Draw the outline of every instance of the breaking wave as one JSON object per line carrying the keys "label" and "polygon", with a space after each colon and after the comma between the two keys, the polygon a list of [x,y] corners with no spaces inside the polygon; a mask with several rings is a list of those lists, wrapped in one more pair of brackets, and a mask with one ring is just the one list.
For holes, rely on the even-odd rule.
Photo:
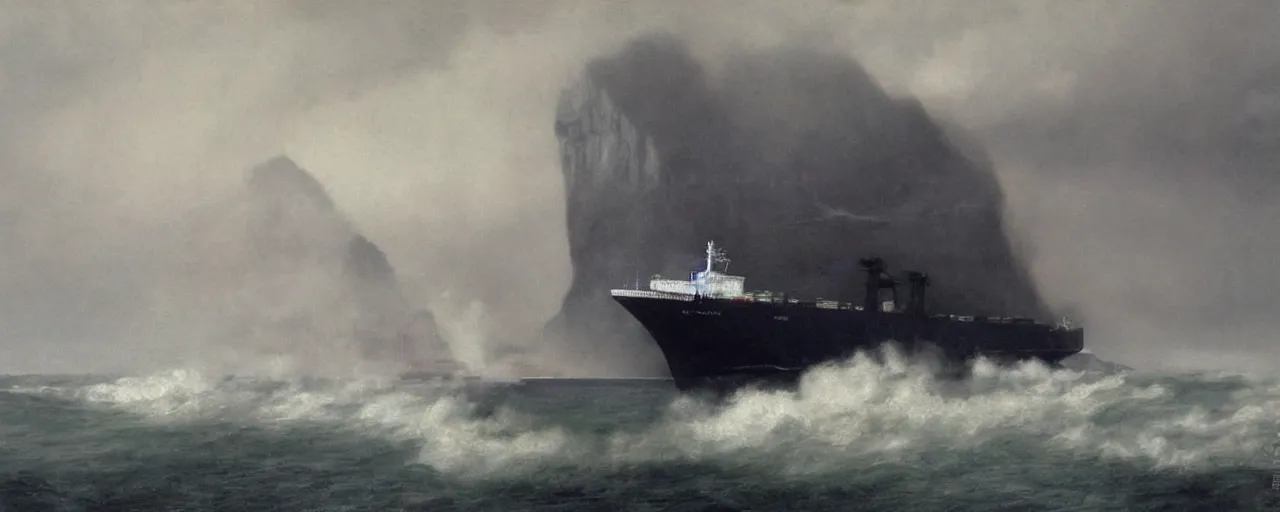
{"label": "breaking wave", "polygon": [[864,355],[809,371],[795,391],[745,390],[719,403],[664,392],[653,404],[649,419],[590,426],[574,419],[571,412],[548,413],[519,396],[527,391],[515,386],[486,399],[452,387],[408,387],[392,380],[263,380],[215,377],[187,369],[63,389],[68,398],[162,422],[246,422],[280,428],[319,423],[355,433],[417,443],[421,450],[416,462],[455,475],[534,474],[539,468],[556,467],[588,471],[668,462],[709,463],[756,470],[780,477],[831,474],[883,464],[944,467],[983,458],[1013,457],[1029,451],[1066,460],[1114,461],[1156,469],[1260,465],[1260,453],[1276,440],[1280,414],[1280,381],[1239,375],[1137,375],[1053,370],[1035,363],[1003,368],[979,360],[968,380],[937,380],[926,366],[891,353],[877,361]]}

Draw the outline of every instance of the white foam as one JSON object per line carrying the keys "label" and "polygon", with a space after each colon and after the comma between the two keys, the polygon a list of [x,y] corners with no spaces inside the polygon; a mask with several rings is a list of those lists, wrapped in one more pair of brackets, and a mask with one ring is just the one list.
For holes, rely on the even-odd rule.
{"label": "white foam", "polygon": [[446,389],[433,393],[408,392],[382,380],[258,382],[212,379],[187,369],[119,380],[78,390],[79,398],[165,420],[234,419],[280,425],[298,421],[324,421],[365,434],[419,441],[422,463],[456,474],[483,475],[506,471],[528,471],[550,464],[593,466],[682,460],[761,465],[789,474],[837,471],[882,461],[909,461],[940,451],[1000,449],[1004,443],[1015,442],[1076,456],[1130,461],[1159,468],[1256,461],[1259,450],[1273,441],[1280,418],[1280,383],[1235,381],[1234,391],[1220,381],[1107,375],[1051,369],[1031,362],[1007,369],[979,361],[971,379],[958,383],[936,380],[928,367],[889,352],[881,364],[861,355],[844,364],[819,367],[805,376],[796,392],[746,390],[719,407],[686,397],[675,398],[653,425],[630,425],[606,434],[578,431],[545,418],[502,408],[481,417],[463,397]]}
{"label": "white foam", "polygon": [[93,385],[87,387],[77,393],[81,397],[89,401],[124,405],[140,412],[161,416],[189,412],[202,408],[202,398],[206,398],[212,390],[216,389],[216,382],[193,370],[178,369],[147,376],[122,378],[113,382]]}
{"label": "white foam", "polygon": [[923,366],[911,365],[894,353],[884,365],[860,355],[845,365],[822,367],[805,376],[797,392],[745,392],[736,396],[727,407],[715,410],[677,405],[661,438],[675,439],[675,449],[690,458],[707,458],[751,451],[767,456],[790,472],[822,471],[824,464],[814,464],[815,458],[831,461],[906,457],[930,450],[975,450],[995,440],[1017,439],[1055,449],[1116,459],[1143,459],[1157,467],[1183,467],[1223,460],[1250,462],[1273,437],[1280,418],[1280,394],[1273,384],[1268,390],[1253,388],[1216,398],[1215,403],[1196,405],[1181,400],[1159,382],[1136,382],[1126,375],[1103,375],[1052,369],[1030,362],[1007,370],[979,361],[964,389],[948,389],[947,383],[934,380]]}

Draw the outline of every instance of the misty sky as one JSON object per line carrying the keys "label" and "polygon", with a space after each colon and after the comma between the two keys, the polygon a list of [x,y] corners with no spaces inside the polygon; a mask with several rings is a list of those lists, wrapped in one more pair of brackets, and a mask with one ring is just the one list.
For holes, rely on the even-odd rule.
{"label": "misty sky", "polygon": [[893,93],[914,96],[993,161],[1007,196],[1011,236],[1028,249],[1029,266],[1048,303],[1074,312],[1095,352],[1133,366],[1274,369],[1279,342],[1280,267],[1274,264],[1280,237],[1280,9],[1271,1],[1118,0],[1114,1],[694,1],[690,2],[508,1],[52,2],[0,1],[0,258],[0,372],[110,371],[183,365],[212,343],[206,315],[180,298],[231,293],[221,276],[246,270],[227,265],[244,246],[226,212],[249,167],[284,152],[315,174],[355,224],[386,251],[412,299],[465,330],[467,350],[482,351],[489,339],[526,335],[556,312],[569,280],[561,178],[552,122],[557,95],[589,58],[613,52],[633,36],[660,29],[686,39],[714,74],[719,57],[739,47],[765,47],[799,39],[850,53]]}

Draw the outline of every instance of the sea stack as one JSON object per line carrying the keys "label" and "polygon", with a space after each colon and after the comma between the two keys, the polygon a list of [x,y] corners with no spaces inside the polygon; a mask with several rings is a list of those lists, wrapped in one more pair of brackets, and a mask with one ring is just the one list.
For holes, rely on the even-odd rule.
{"label": "sea stack", "polygon": [[609,289],[660,274],[679,278],[700,267],[699,249],[710,239],[735,254],[734,274],[748,275],[762,288],[827,299],[856,300],[862,292],[858,258],[879,255],[900,269],[924,270],[932,276],[930,308],[959,314],[1045,317],[1045,308],[1003,229],[1003,195],[990,166],[960,150],[917,100],[891,97],[849,56],[798,45],[728,55],[713,77],[678,38],[660,34],[639,38],[616,54],[594,60],[562,94],[554,123],[561,150],[573,281],[560,313],[548,326],[548,343],[562,343],[602,365],[625,356],[634,375],[664,374],[665,366],[640,325],[610,299]]}
{"label": "sea stack", "polygon": [[459,369],[428,310],[414,308],[404,297],[392,267],[383,251],[349,221],[317,180],[287,157],[279,156],[250,169],[247,180],[249,241],[254,255],[255,301],[266,305],[252,321],[260,334],[286,340],[287,351],[314,352],[314,345],[348,351],[364,361],[400,366],[404,370],[456,373]]}

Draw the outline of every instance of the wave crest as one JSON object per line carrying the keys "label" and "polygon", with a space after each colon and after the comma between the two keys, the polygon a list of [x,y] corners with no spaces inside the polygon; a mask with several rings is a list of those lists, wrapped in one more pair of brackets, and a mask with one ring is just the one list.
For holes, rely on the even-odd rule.
{"label": "wave crest", "polygon": [[1248,465],[1258,460],[1259,451],[1275,439],[1280,417],[1280,385],[1274,381],[1206,376],[1160,376],[1112,375],[1052,369],[1030,362],[1008,368],[978,360],[967,380],[936,379],[929,365],[890,351],[875,359],[861,354],[844,363],[823,366],[806,373],[795,391],[744,390],[718,405],[685,395],[666,400],[653,421],[592,429],[573,424],[575,418],[520,402],[521,391],[512,391],[502,405],[488,409],[455,388],[407,389],[387,379],[262,381],[209,377],[187,369],[123,379],[74,390],[77,399],[171,421],[215,419],[283,425],[317,421],[363,434],[413,441],[420,445],[420,462],[441,471],[458,474],[527,473],[552,464],[594,468],[677,461],[755,466],[784,474],[836,472],[882,463],[919,464],[928,461],[1007,456],[1029,449],[1063,458],[1129,461],[1161,468],[1227,464]]}

